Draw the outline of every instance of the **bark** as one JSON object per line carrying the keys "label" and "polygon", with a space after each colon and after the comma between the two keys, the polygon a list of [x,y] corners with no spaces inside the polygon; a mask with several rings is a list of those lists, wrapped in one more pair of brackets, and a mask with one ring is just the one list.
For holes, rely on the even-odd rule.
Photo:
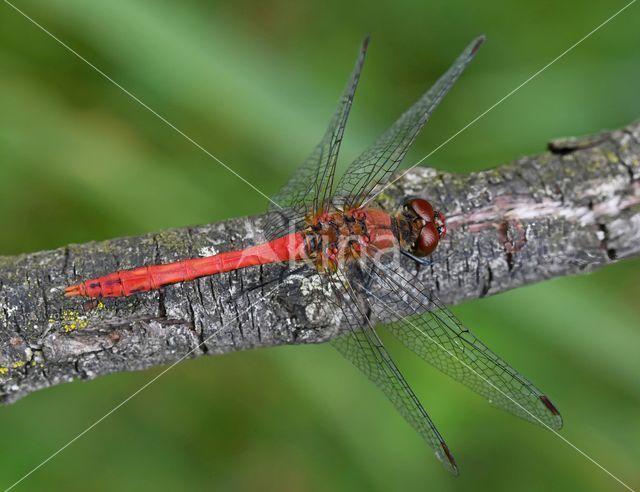
{"label": "bark", "polygon": [[[322,342],[340,333],[340,318],[319,315],[308,292],[302,292],[296,282],[280,282],[285,266],[271,265],[205,278],[128,298],[97,301],[61,296],[65,286],[116,270],[245,247],[263,240],[264,215],[147,235],[64,247],[57,250],[0,258],[0,402],[9,403],[37,389],[80,378],[89,379],[112,372],[138,370],[191,357],[276,345]],[[448,217],[448,236],[436,251],[432,268],[412,272],[431,284],[444,303],[455,304],[553,277],[588,272],[615,261],[635,256],[640,252],[640,121],[623,129],[582,138],[553,140],[547,152],[484,171],[461,176],[417,167],[380,195],[380,204],[392,210],[408,195],[422,195],[438,205]],[[260,301],[277,284],[278,292]]]}

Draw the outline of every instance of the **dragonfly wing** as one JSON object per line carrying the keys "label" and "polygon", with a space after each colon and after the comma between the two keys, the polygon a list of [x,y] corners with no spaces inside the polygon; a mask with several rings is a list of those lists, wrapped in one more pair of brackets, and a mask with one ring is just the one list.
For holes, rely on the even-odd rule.
{"label": "dragonfly wing", "polygon": [[322,139],[303,164],[295,173],[288,182],[272,199],[270,206],[271,215],[266,227],[266,237],[270,240],[281,236],[300,226],[306,215],[317,212],[327,206],[332,191],[336,165],[339,151],[347,121],[364,62],[368,45],[368,38],[364,38],[358,58],[350,79],[340,99],[338,106]]}
{"label": "dragonfly wing", "polygon": [[407,111],[384,133],[350,165],[336,187],[336,202],[347,208],[358,206],[368,197],[375,186],[386,182],[404,158],[412,143],[435,109],[457,80],[484,41],[484,37],[479,37],[470,43],[445,74]]}
{"label": "dragonfly wing", "polygon": [[334,306],[341,311],[349,326],[349,332],[331,340],[331,344],[349,361],[379,387],[396,407],[400,413],[414,428],[434,451],[437,457],[450,472],[457,475],[458,471],[455,461],[445,442],[421,403],[387,351],[375,330],[368,314],[369,310],[366,304],[366,298],[359,295],[353,285],[341,275],[342,279],[336,279],[337,275],[326,276],[334,294]]}
{"label": "dragonfly wing", "polygon": [[368,290],[370,301],[378,310],[377,316],[391,321],[384,326],[403,344],[433,366],[488,399],[491,403],[527,420],[558,431],[562,426],[562,418],[551,400],[515,369],[493,352],[468,330],[453,313],[442,304],[434,294],[430,293],[413,278],[409,279],[402,267],[395,265],[391,268],[378,262],[373,274],[378,283],[384,286],[384,295]]}

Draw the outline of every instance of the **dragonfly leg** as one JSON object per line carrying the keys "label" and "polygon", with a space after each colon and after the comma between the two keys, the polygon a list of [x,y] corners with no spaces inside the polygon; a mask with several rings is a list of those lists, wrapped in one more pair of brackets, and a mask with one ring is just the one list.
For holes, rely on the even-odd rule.
{"label": "dragonfly leg", "polygon": [[371,261],[371,265],[367,274],[367,277],[363,286],[366,291],[369,291],[374,281],[374,278],[376,270],[375,264]]}
{"label": "dragonfly leg", "polygon": [[422,266],[429,266],[433,264],[433,260],[430,258],[422,257],[418,257],[404,250],[401,250],[401,253],[405,256],[411,259],[417,263]]}

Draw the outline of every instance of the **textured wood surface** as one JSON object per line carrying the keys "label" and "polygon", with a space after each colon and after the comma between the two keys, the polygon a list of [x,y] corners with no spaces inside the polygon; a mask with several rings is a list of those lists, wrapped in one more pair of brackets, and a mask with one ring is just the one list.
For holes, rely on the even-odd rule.
{"label": "textured wood surface", "polygon": [[[0,257],[0,402],[10,403],[34,390],[79,378],[88,379],[117,371],[131,371],[175,362],[183,358],[275,345],[323,342],[340,332],[340,318],[323,318],[314,307],[321,297],[300,287],[294,278],[279,282],[285,267],[274,265],[215,276],[124,299],[108,299],[98,302],[61,296],[65,286],[119,269],[198,256],[250,245],[263,240],[264,215],[141,236],[69,246],[60,249],[12,257]],[[485,171],[462,176],[417,167],[380,195],[380,204],[392,210],[408,195],[422,195],[438,205],[447,215],[449,234],[434,256],[434,266],[417,272],[409,262],[406,267],[429,283],[444,302],[454,304],[553,277],[588,272],[612,262],[640,254],[640,122],[623,129],[582,138],[553,140],[546,152]]]}

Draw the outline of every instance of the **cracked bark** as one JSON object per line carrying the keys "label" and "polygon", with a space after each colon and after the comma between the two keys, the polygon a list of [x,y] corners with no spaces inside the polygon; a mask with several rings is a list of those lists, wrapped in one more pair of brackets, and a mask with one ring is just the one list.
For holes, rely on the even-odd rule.
{"label": "cracked bark", "polygon": [[[262,240],[263,215],[191,228],[164,231],[154,234],[70,246],[50,251],[0,258],[0,401],[7,404],[37,389],[76,379],[90,379],[113,372],[137,370],[177,361],[191,351],[190,357],[277,345],[322,342],[340,333],[339,319],[321,317],[312,307],[323,298],[317,294],[302,293],[296,281],[284,282],[276,293],[250,309],[277,284],[285,266],[271,265],[201,279],[130,298],[93,301],[61,296],[64,286],[119,269],[244,247]],[[454,304],[553,277],[587,272],[640,253],[640,121],[622,129],[587,137],[559,139],[549,143],[549,151],[485,171],[464,175],[445,173],[426,168],[416,168],[380,195],[380,204],[390,210],[399,205],[407,195],[422,195],[437,204],[447,214],[449,234],[434,255],[434,266],[417,272],[409,262],[406,267],[429,282],[445,303]]]}

